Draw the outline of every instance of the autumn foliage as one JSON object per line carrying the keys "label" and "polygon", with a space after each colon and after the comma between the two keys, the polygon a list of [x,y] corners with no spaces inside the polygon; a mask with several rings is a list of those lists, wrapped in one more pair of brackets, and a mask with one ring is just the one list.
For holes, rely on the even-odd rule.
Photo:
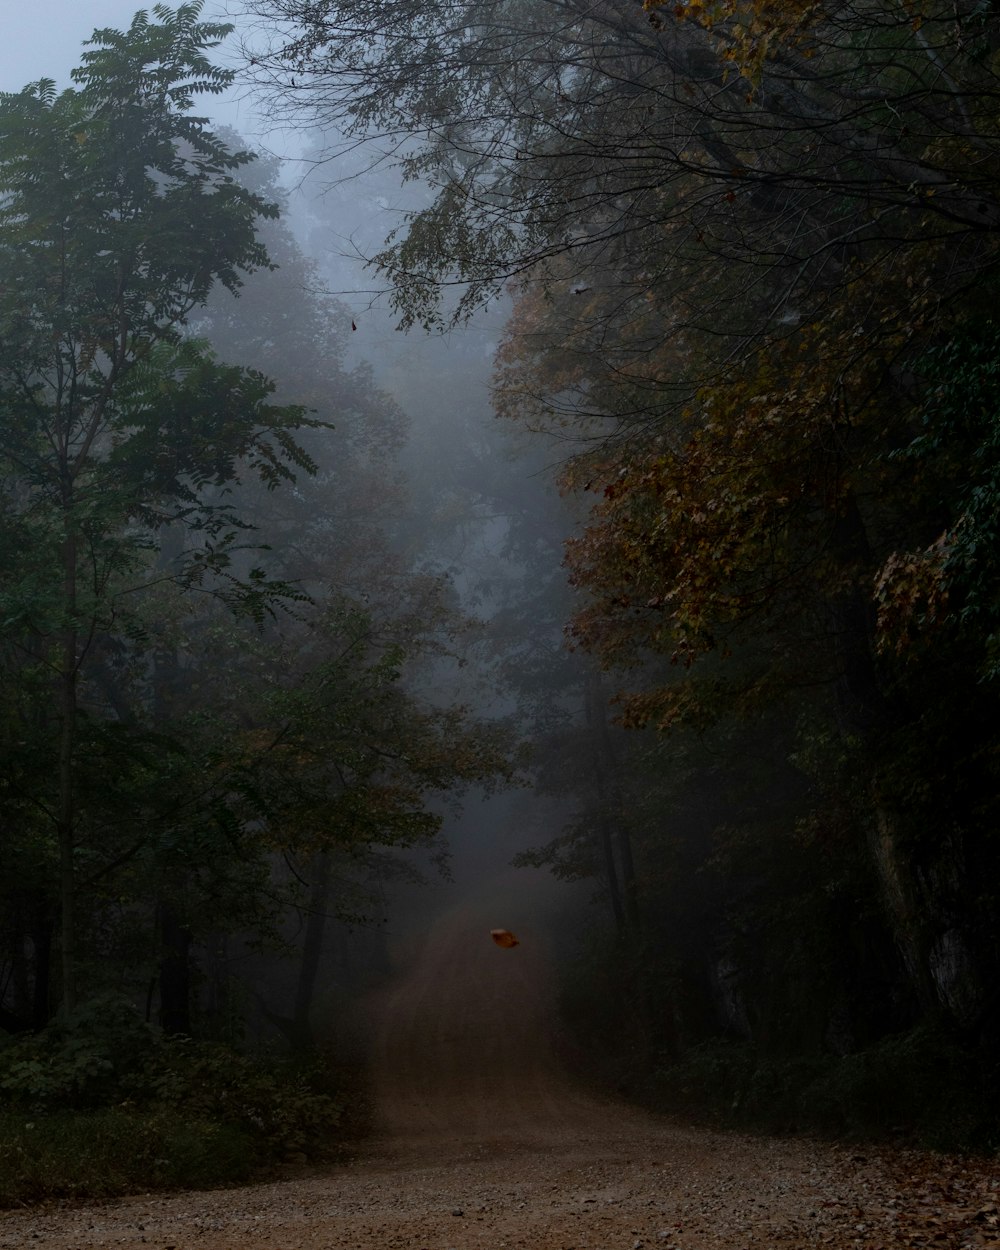
{"label": "autumn foliage", "polygon": [[[692,24],[702,29],[740,103],[716,108],[705,128],[748,127],[727,176],[717,165],[720,143],[664,172],[658,244],[644,234],[641,251],[587,245],[514,285],[515,307],[496,373],[498,409],[566,445],[561,486],[587,508],[582,530],[566,542],[566,568],[580,595],[567,635],[614,675],[619,723],[666,734],[663,758],[687,758],[707,736],[721,753],[753,753],[757,792],[715,826],[716,853],[738,879],[753,879],[786,827],[796,854],[821,852],[870,888],[919,1009],[969,1021],[986,1012],[996,915],[968,872],[994,871],[982,813],[991,809],[996,605],[992,568],[996,391],[987,357],[997,344],[989,313],[997,254],[996,135],[979,91],[994,92],[993,30],[983,17],[910,4],[905,15],[814,6],[693,3],[678,7],[646,5],[657,30]],[[895,101],[876,127],[867,92],[847,83],[866,63]],[[641,851],[648,874],[666,858],[659,833]],[[953,964],[945,971],[941,943],[953,943]],[[946,112],[932,117],[928,105],[946,95]],[[949,837],[930,835],[946,811]],[[752,146],[769,127],[773,149]],[[743,767],[727,755],[731,786]]]}
{"label": "autumn foliage", "polygon": [[544,439],[578,524],[566,538],[568,646],[598,667],[559,697],[579,707],[577,731],[545,740],[540,777],[576,806],[564,829],[529,858],[567,876],[597,877],[621,946],[600,966],[655,1056],[672,1064],[707,1037],[741,1037],[759,1056],[853,1054],[936,1021],[954,1029],[1000,1103],[985,1041],[1000,1037],[994,990],[1000,971],[996,895],[997,692],[1000,628],[995,292],[1000,228],[1000,21],[978,0],[851,4],[716,0],[572,7],[477,0],[456,24],[439,0],[412,0],[392,30],[361,0],[255,0],[258,11],[292,22],[295,34],[267,63],[267,74],[296,73],[294,97],[349,134],[398,138],[402,173],[426,183],[426,200],[372,259],[390,281],[402,325],[447,325],[503,293],[513,302],[494,377],[497,412]]}

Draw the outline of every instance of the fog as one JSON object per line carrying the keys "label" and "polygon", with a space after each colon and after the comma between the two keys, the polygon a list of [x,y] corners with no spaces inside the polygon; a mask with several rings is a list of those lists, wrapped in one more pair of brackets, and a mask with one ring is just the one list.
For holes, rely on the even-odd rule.
{"label": "fog", "polygon": [[[683,1101],[704,1061],[724,1115],[761,1099],[757,1069],[809,1056],[819,1085],[904,1036],[918,1070],[930,1020],[961,1050],[995,1037],[996,907],[977,883],[993,879],[997,651],[996,516],[992,298],[999,197],[988,173],[997,21],[977,5],[960,40],[885,10],[899,47],[880,58],[865,9],[834,23],[810,8],[806,35],[715,18],[609,0],[563,21],[555,5],[474,0],[457,24],[435,0],[417,0],[399,29],[360,0],[162,9],[129,35],[176,91],[153,90],[109,39],[82,85],[69,77],[94,27],[129,31],[134,4],[42,2],[7,15],[0,67],[5,94],[48,78],[67,94],[4,95],[2,468],[0,809],[9,832],[0,969],[0,1028],[37,1034],[108,997],[170,1036],[326,1055],[363,1065],[375,1044],[370,1003],[406,977],[430,942],[488,941],[491,928],[510,928],[574,1033],[609,1082]],[[781,1115],[798,1124],[799,1095],[837,1119],[801,1069]],[[200,20],[236,26],[207,57],[227,83],[213,95]]]}
{"label": "fog", "polygon": [[[544,510],[551,487],[545,455],[519,463],[511,441],[498,427],[489,403],[492,361],[509,307],[498,306],[448,333],[399,332],[384,278],[365,267],[365,260],[401,222],[405,211],[428,199],[418,183],[405,186],[365,146],[348,148],[341,163],[323,158],[339,137],[315,129],[269,128],[259,96],[239,78],[221,97],[200,100],[196,111],[266,157],[272,190],[283,198],[282,229],[290,232],[277,251],[302,246],[306,266],[289,273],[277,294],[268,294],[269,273],[252,277],[237,308],[281,298],[294,310],[296,281],[304,298],[331,301],[351,319],[336,326],[340,377],[362,371],[352,385],[378,389],[381,404],[397,410],[390,454],[374,450],[378,471],[401,481],[384,496],[370,495],[371,518],[360,525],[386,529],[397,580],[408,570],[439,580],[453,612],[466,618],[451,654],[412,665],[407,679],[418,696],[443,706],[463,703],[474,719],[517,719],[517,701],[503,673],[505,653],[536,644],[530,621],[513,622],[527,637],[511,636],[510,600],[530,571],[509,551],[516,514]],[[324,942],[326,969],[318,979],[342,983],[347,992],[316,996],[315,1015],[331,1029],[348,1000],[385,975],[387,951],[396,963],[434,916],[467,896],[487,899],[495,882],[498,901],[509,894],[512,857],[548,840],[561,818],[564,804],[532,798],[529,775],[522,770],[514,789],[492,796],[473,790],[444,808],[430,795],[429,811],[440,810],[443,829],[433,852],[399,850],[344,888],[359,897],[334,905]],[[128,29],[136,6],[111,0],[85,7],[47,2],[8,16],[0,62],[0,84],[9,91],[46,76],[66,88],[90,32],[99,25]],[[286,959],[249,957],[236,934],[226,942],[227,958],[212,957],[212,978],[243,978],[265,1014],[286,1015],[294,978]],[[284,373],[280,347],[271,342],[260,359],[253,328],[226,330],[228,294],[214,300],[206,332],[226,358],[268,368],[283,395],[296,400],[296,380]],[[548,870],[523,868],[520,874],[549,883],[523,892],[537,901],[528,909],[483,903],[483,935],[500,924],[520,927],[526,943],[565,908],[559,896],[574,891],[554,885]],[[329,449],[319,434],[308,445],[331,492],[339,489],[334,464],[344,445],[384,436],[364,428],[366,417],[353,398],[341,417],[336,394],[322,415],[337,427]],[[215,56],[220,64],[240,65],[239,30]],[[283,924],[289,941],[302,932],[308,908]],[[561,647],[558,623],[548,622],[545,646]],[[558,576],[558,533],[552,533],[550,576]],[[281,536],[269,533],[264,519],[259,541],[280,548]],[[339,502],[319,527],[338,525]],[[354,585],[349,557],[337,575]],[[224,18],[218,7],[206,6],[203,19]],[[323,508],[322,487],[311,496]],[[294,871],[309,874],[305,860]]]}

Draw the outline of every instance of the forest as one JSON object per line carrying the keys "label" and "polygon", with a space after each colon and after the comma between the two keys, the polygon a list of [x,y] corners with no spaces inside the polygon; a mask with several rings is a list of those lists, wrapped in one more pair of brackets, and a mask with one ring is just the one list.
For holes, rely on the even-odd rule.
{"label": "forest", "polygon": [[[46,78],[0,100],[0,1202],[95,1188],[95,1176],[52,1182],[51,1149],[81,1133],[121,1153],[92,1163],[110,1188],[239,1179],[267,1161],[321,1156],[359,1117],[351,1091],[364,1077],[329,1045],[325,1020],[379,974],[381,909],[393,891],[445,870],[454,813],[498,793],[528,837],[513,862],[577,885],[588,902],[561,970],[560,1005],[585,1075],[659,1109],[764,1129],[911,1139],[975,1151],[1000,1146],[1000,847],[996,833],[1000,774],[1000,326],[993,304],[1000,251],[1000,17],[985,0],[765,4],[758,0],[542,0],[400,0],[391,13],[367,0],[247,0],[237,70],[215,55],[233,30],[195,2],[138,12],[127,30],[95,30],[66,88]],[[307,229],[294,229],[281,162],[201,114],[234,82],[246,84],[307,149]],[[373,292],[364,319],[336,292],[344,274],[302,240],[351,239]],[[320,1009],[320,986],[346,948],[358,950],[337,1002]],[[366,360],[375,327],[400,345]]]}

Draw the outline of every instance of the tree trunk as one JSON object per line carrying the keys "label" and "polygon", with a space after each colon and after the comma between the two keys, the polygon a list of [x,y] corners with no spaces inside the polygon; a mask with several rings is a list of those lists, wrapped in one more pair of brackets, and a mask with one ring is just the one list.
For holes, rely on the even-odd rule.
{"label": "tree trunk", "polygon": [[[190,928],[182,922],[174,905],[167,897],[161,897],[157,907],[161,947],[159,978],[161,1027],[168,1036],[190,1036],[192,1032],[192,969],[191,952],[193,941]],[[152,691],[151,712],[158,727],[169,722],[171,694],[180,677],[176,648],[161,642],[154,648],[152,656]],[[158,567],[164,569],[183,550],[183,532],[179,526],[164,526],[159,531],[160,547],[157,560]],[[167,866],[165,870],[167,889],[173,898],[182,897],[188,876],[182,868]]]}
{"label": "tree trunk", "polygon": [[585,710],[591,742],[591,755],[594,779],[599,807],[598,828],[603,866],[609,900],[617,932],[622,933],[626,926],[626,914],[615,851],[616,840],[612,818],[612,801],[611,788],[608,781],[609,761],[606,754],[606,743],[600,729],[604,715],[599,674],[591,672],[586,677]]}
{"label": "tree trunk", "polygon": [[192,1032],[191,1017],[191,932],[180,920],[172,905],[161,899],[158,910],[162,950],[159,971],[160,1005],[160,1025],[167,1036],[190,1036]]}
{"label": "tree trunk", "polygon": [[292,1041],[295,1049],[306,1050],[312,1045],[313,1039],[310,1017],[322,956],[332,875],[332,862],[328,853],[319,853],[312,861],[313,874],[293,1013]]}
{"label": "tree trunk", "polygon": [[654,1022],[652,987],[642,942],[642,930],[637,878],[625,800],[619,778],[620,763],[607,718],[607,698],[599,672],[592,670],[586,678],[586,715],[593,745],[592,754],[594,773],[601,811],[599,827],[613,911],[618,932],[622,979],[632,1001],[638,1025],[636,1041],[643,1065],[650,1064],[654,1047],[672,1054],[677,1051],[677,1032],[673,1009],[660,1015],[659,1028]]}
{"label": "tree trunk", "polygon": [[51,1010],[51,962],[53,926],[48,904],[42,898],[35,903],[31,933],[34,956],[34,972],[32,996],[32,1022],[34,1030],[39,1031],[49,1022]]}
{"label": "tree trunk", "polygon": [[[842,733],[863,743],[870,761],[868,784],[870,806],[866,821],[869,855],[876,874],[886,918],[918,1003],[924,1011],[934,1011],[937,999],[927,963],[926,918],[922,913],[911,863],[901,843],[899,820],[880,792],[880,771],[877,756],[879,743],[892,728],[896,715],[881,687],[874,651],[875,606],[856,584],[830,606],[839,672],[837,692]],[[852,495],[834,523],[833,544],[846,567],[872,568],[873,560],[864,520]]]}
{"label": "tree trunk", "polygon": [[637,883],[630,833],[626,816],[625,804],[618,777],[619,762],[607,721],[607,701],[599,672],[593,671],[587,676],[587,718],[594,743],[593,756],[595,777],[602,814],[601,827],[603,849],[613,892],[612,904],[619,927],[638,933],[641,925]]}
{"label": "tree trunk", "polygon": [[58,784],[57,828],[59,852],[59,880],[62,1011],[67,1015],[75,1009],[77,999],[76,892],[74,863],[75,845],[75,754],[77,721],[78,637],[75,620],[77,606],[76,583],[76,537],[70,531],[65,541],[63,551],[63,607],[67,621],[61,640],[61,664],[59,676],[59,737],[57,770]]}

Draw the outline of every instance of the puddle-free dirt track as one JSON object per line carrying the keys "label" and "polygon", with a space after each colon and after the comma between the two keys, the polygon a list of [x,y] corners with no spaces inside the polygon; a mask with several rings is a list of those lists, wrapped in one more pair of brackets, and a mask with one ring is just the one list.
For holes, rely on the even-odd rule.
{"label": "puddle-free dirt track", "polygon": [[[401,961],[400,976],[368,1005],[376,1129],[350,1162],[279,1183],[229,1190],[137,1197],[85,1208],[0,1215],[0,1247],[149,1247],[212,1250],[521,1250],[736,1250],[763,1247],[869,1250],[925,1246],[953,1250],[1000,1244],[996,1239],[998,1169],[987,1162],[713,1132],[674,1124],[583,1089],[568,1077],[559,1060],[549,965],[542,936],[533,933],[530,888],[508,896],[499,915],[496,901],[462,902],[440,916]],[[502,924],[519,931],[523,945],[504,951],[489,941],[489,928]]]}

